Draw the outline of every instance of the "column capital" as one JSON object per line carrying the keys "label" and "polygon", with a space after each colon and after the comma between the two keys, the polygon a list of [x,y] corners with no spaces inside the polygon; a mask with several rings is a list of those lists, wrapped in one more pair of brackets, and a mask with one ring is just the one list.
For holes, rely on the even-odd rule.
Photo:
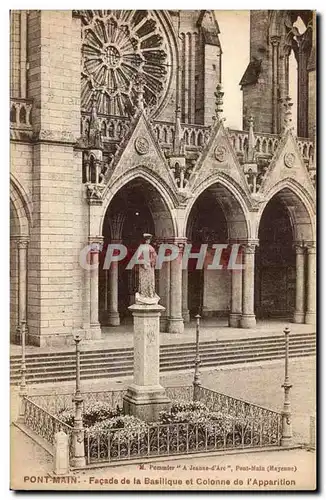
{"label": "column capital", "polygon": [[183,249],[185,245],[186,244],[188,243],[188,239],[185,237],[175,237],[173,238],[165,238],[165,243],[169,243],[174,245],[180,248],[181,249]]}
{"label": "column capital", "polygon": [[103,236],[89,236],[88,238],[88,242],[90,246],[91,244],[91,252],[96,253],[97,253],[101,252],[103,245],[103,240],[104,240]]}
{"label": "column capital", "polygon": [[281,38],[281,37],[277,35],[274,35],[270,37],[270,41],[273,46],[276,46],[280,44]]}
{"label": "column capital", "polygon": [[29,242],[29,237],[25,236],[18,236],[16,240],[17,247],[20,249],[27,249]]}
{"label": "column capital", "polygon": [[305,245],[307,249],[307,253],[310,254],[316,254],[316,242],[314,241],[305,241]]}
{"label": "column capital", "polygon": [[256,247],[259,246],[259,240],[245,240],[247,241],[242,241],[241,246],[242,247],[245,254],[254,254],[256,250]]}
{"label": "column capital", "polygon": [[303,241],[298,241],[300,240],[293,242],[293,247],[295,250],[296,254],[298,254],[303,255],[305,252],[305,246]]}

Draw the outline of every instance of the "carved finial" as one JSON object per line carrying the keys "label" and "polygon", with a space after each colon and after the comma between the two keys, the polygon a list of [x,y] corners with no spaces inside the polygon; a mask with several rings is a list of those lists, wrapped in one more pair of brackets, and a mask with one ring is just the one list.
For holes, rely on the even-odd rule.
{"label": "carved finial", "polygon": [[283,101],[284,110],[283,121],[283,133],[291,129],[293,129],[292,116],[292,112],[291,108],[293,105],[292,100],[290,96],[287,96]]}
{"label": "carved finial", "polygon": [[175,114],[175,130],[173,144],[173,151],[174,155],[184,154],[184,150],[183,131],[181,125],[181,109],[179,105],[176,109]]}
{"label": "carved finial", "polygon": [[88,135],[88,145],[90,149],[102,149],[103,147],[101,129],[101,124],[97,114],[97,98],[95,92],[92,97],[91,108],[91,114]]}
{"label": "carved finial", "polygon": [[135,83],[134,87],[136,94],[136,108],[139,110],[144,110],[144,92],[145,78],[143,73],[139,72],[136,76],[135,79]]}
{"label": "carved finial", "polygon": [[216,90],[214,94],[215,98],[215,115],[217,120],[219,121],[222,119],[221,115],[223,111],[223,100],[224,92],[222,92],[222,86],[219,82],[216,87]]}
{"label": "carved finial", "polygon": [[254,131],[253,127],[254,119],[252,115],[251,114],[248,120],[249,127],[248,136],[247,162],[250,163],[254,163],[255,161],[255,138]]}

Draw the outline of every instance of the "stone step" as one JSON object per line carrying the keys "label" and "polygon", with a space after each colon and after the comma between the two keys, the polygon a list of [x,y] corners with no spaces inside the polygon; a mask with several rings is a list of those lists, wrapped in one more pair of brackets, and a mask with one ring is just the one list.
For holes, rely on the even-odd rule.
{"label": "stone step", "polygon": [[[284,351],[284,343],[278,345],[270,344],[259,345],[252,347],[238,347],[235,349],[231,346],[223,348],[219,347],[206,349],[200,349],[200,354],[202,358],[211,357],[217,357],[223,355],[227,355],[234,352],[241,353],[261,352],[262,347],[264,352],[273,351],[276,349]],[[95,362],[102,363],[112,363],[114,364],[128,360],[133,361],[133,352],[127,354],[123,352],[113,356],[100,351],[92,356],[81,356],[81,365],[84,366],[91,364]],[[75,357],[72,356],[63,360],[54,359],[48,360],[44,359],[36,360],[27,360],[27,367],[31,372],[37,368],[55,366],[60,362],[60,368],[70,366],[73,370],[75,366]],[[183,359],[188,358],[192,359],[195,355],[195,349],[187,352],[180,351],[176,351],[172,353],[161,352],[160,357],[160,361],[169,360],[173,361],[181,357]],[[292,342],[290,345],[290,350],[301,348],[315,348],[315,341],[309,340],[310,341],[303,344],[300,342]],[[20,359],[11,364],[11,372],[14,373],[15,371],[20,369]]]}
{"label": "stone step", "polygon": [[[112,378],[131,376],[133,372],[132,368],[119,371],[104,367],[98,367],[87,373],[81,373],[81,379],[85,380],[99,378],[105,378],[108,376]],[[202,364],[202,366],[210,367],[209,366],[215,367],[227,365],[232,365],[242,363],[248,363],[260,361],[260,362],[280,359],[284,359],[284,356],[280,354],[272,357],[263,355],[259,357],[247,358],[243,361],[236,359],[226,361],[224,360],[216,361]],[[39,383],[51,381],[52,382],[60,382],[71,381],[75,379],[74,373],[70,373],[64,375],[50,374],[46,377],[40,378],[32,376],[27,380],[31,383]],[[162,372],[176,371],[180,370],[193,369],[193,364],[178,366],[177,364],[170,367],[161,367]],[[295,353],[290,354],[289,358],[304,357],[315,355],[315,352],[312,352],[303,352],[299,355]]]}
{"label": "stone step", "polygon": [[[279,359],[284,357],[284,352],[277,350],[262,350],[264,351],[253,353],[232,353],[222,356],[211,356],[202,358],[202,366],[215,366],[256,361]],[[89,375],[101,377],[101,373],[119,376],[131,375],[133,371],[133,364],[132,360],[126,360],[123,362],[119,361],[115,363],[95,363],[85,366],[81,364],[81,374],[82,378],[88,378]],[[27,380],[32,382],[39,383],[48,379],[55,381],[66,380],[73,380],[75,376],[75,365],[71,366],[65,366],[36,368],[27,372]],[[161,360],[160,367],[162,371],[179,370],[193,368],[194,364],[194,358],[184,357],[179,359]],[[297,357],[315,354],[315,348],[311,347],[307,348],[303,347],[290,350],[290,357]],[[12,373],[11,382],[18,382],[20,376],[19,369],[16,372]]]}
{"label": "stone step", "polygon": [[[200,342],[200,348],[212,347],[216,345],[245,344],[254,344],[264,342],[284,342],[284,335],[274,336],[266,336],[231,339],[217,340]],[[38,359],[42,357],[48,358],[57,357],[68,357],[74,355],[75,351],[73,347],[68,351],[64,351],[40,353],[26,353],[26,359]],[[91,350],[81,350],[81,356],[97,354],[97,353],[102,352],[115,354],[119,353],[123,350],[124,352],[133,351],[133,347],[122,347],[118,348],[114,348]],[[195,342],[185,343],[167,344],[161,345],[160,349],[166,351],[173,351],[177,349],[185,350],[191,348],[195,348]],[[310,333],[301,333],[290,335],[290,343],[297,340],[316,338],[316,332]],[[20,360],[22,355],[16,354],[10,357],[11,361]]]}
{"label": "stone step", "polygon": [[[267,340],[263,338],[243,339],[238,339],[236,343],[227,341],[215,341],[207,343],[200,343],[200,351],[205,351],[218,348],[229,347],[237,348],[248,347],[254,347],[258,345],[275,344],[284,345],[284,336],[282,337],[273,337]],[[81,351],[81,358],[94,357],[104,355],[115,357],[121,355],[121,353],[128,355],[133,353],[133,347],[129,348],[122,347],[119,349],[104,349],[93,351]],[[26,361],[31,362],[38,362],[42,359],[46,360],[53,359],[60,359],[63,361],[75,357],[75,351],[70,352],[63,352],[39,354],[26,354]],[[196,347],[194,342],[190,344],[177,344],[171,347],[170,345],[164,345],[160,347],[161,354],[173,352],[181,352],[194,351]],[[290,340],[290,345],[300,342],[303,343],[313,341],[315,341],[315,334],[310,334],[303,337],[293,336]],[[16,355],[11,357],[11,363],[20,362],[21,356]]]}

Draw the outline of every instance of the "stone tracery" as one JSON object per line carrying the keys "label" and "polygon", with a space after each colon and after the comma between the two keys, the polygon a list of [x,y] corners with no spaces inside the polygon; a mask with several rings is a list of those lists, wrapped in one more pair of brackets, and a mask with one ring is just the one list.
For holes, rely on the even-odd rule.
{"label": "stone tracery", "polygon": [[132,113],[137,100],[137,82],[141,74],[144,80],[144,104],[152,112],[158,107],[164,98],[168,86],[171,73],[170,62],[169,45],[164,36],[158,20],[153,11],[134,11],[101,10],[97,11],[83,11],[81,16],[83,25],[82,32],[82,106],[84,110],[90,110],[93,95],[96,99],[98,112],[113,115],[127,115]]}

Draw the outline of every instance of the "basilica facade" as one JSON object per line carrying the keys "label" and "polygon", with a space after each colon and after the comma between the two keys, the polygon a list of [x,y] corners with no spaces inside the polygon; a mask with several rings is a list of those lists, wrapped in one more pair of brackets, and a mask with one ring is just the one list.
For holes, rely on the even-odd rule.
{"label": "basilica facade", "polygon": [[[195,256],[184,270],[179,258],[165,263],[156,273],[156,289],[165,310],[161,317],[161,331],[183,333],[185,324],[198,312],[203,318],[222,317],[231,327],[255,328],[257,319],[286,318],[298,323],[314,324],[316,312],[316,151],[315,130],[316,86],[316,19],[313,11],[252,11],[250,15],[250,61],[239,83],[243,93],[243,131],[226,128],[223,115],[222,56],[217,11],[123,11],[116,10],[62,11],[11,11],[10,122],[11,161],[10,174],[10,315],[11,341],[20,344],[22,328],[26,329],[27,344],[43,347],[70,344],[76,331],[91,341],[104,338],[105,327],[127,323],[137,287],[137,272],[126,268],[126,261],[112,263],[109,269],[103,268],[105,250],[109,244],[123,243],[131,256],[145,232],[153,234],[154,247],[166,242],[176,245],[181,256],[186,244],[192,243],[194,255],[204,243],[209,255],[217,244],[225,244],[225,261],[232,246],[238,245],[243,271],[220,265],[221,269],[197,268]],[[292,102],[289,96],[289,57],[292,52],[296,57],[298,90],[297,123],[292,118]],[[91,269],[81,265],[81,256],[85,250]],[[298,16],[306,29],[299,31],[295,24]]]}

